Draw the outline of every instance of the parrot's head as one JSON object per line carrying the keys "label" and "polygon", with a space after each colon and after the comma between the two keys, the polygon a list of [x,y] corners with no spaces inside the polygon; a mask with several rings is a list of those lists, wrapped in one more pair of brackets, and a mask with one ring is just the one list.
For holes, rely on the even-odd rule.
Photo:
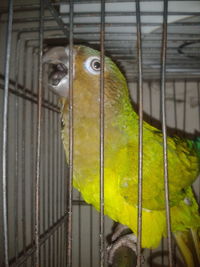
{"label": "parrot's head", "polygon": [[[81,96],[85,99],[92,95],[92,99],[99,102],[100,93],[100,75],[101,67],[100,56],[100,52],[89,47],[84,46],[80,45],[73,46],[73,94],[75,98],[77,96],[80,100]],[[52,71],[49,76],[48,87],[60,96],[67,99],[69,95],[69,47],[55,47],[47,51],[45,55],[44,54],[43,62],[52,65]],[[127,90],[126,81],[124,77],[116,65],[109,57],[105,57],[104,79],[105,97],[105,102],[107,97],[111,97],[112,100],[119,98],[123,91],[127,94]]]}

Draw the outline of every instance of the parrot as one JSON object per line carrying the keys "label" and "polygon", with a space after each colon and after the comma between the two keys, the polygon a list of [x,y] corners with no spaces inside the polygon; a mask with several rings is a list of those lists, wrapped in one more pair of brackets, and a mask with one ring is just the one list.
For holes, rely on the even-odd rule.
{"label": "parrot", "polygon": [[[135,236],[137,236],[138,190],[138,146],[139,116],[133,107],[126,79],[114,61],[109,56],[104,56],[104,214],[113,220],[131,229]],[[100,52],[88,46],[82,45],[73,45],[73,52],[73,186],[79,191],[86,202],[92,205],[99,211],[100,207],[100,114],[100,81],[101,67]],[[187,266],[200,266],[200,221],[199,208],[191,186],[198,176],[200,168],[200,138],[192,139],[182,138],[174,135],[167,138],[169,193],[169,202],[171,218],[171,230]],[[163,173],[163,135],[161,131],[143,120],[143,179],[142,208],[142,248],[158,248],[161,239],[167,235],[165,203],[165,191]],[[49,89],[53,90],[60,98],[61,107],[60,107],[62,126],[61,134],[67,160],[69,161],[69,78],[69,46],[60,46],[51,48],[44,54],[43,63],[51,65],[54,70],[49,74],[48,85]]]}

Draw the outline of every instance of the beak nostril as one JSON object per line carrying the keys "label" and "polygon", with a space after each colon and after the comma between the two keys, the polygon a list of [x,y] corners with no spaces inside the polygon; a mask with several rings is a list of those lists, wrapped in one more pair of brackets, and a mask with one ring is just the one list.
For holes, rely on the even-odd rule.
{"label": "beak nostril", "polygon": [[67,74],[68,74],[68,69],[65,64],[59,63],[58,64],[54,64],[53,67],[54,71],[57,72],[61,72]]}
{"label": "beak nostril", "polygon": [[67,69],[65,65],[60,63],[61,64],[57,64],[56,67],[59,71],[63,72],[67,72]]}
{"label": "beak nostril", "polygon": [[49,80],[50,80],[53,86],[55,86],[59,84],[59,83],[62,79],[62,78],[66,76],[66,73],[62,71],[57,71],[53,72],[50,76]]}

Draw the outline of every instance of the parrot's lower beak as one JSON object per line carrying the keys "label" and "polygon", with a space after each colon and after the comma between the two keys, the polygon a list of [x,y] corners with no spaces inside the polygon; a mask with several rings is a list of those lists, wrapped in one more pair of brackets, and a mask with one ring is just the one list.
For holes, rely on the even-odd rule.
{"label": "parrot's lower beak", "polygon": [[64,47],[55,47],[46,52],[43,58],[43,63],[45,64],[49,64],[51,68],[51,71],[48,80],[48,85],[49,89],[50,89],[57,94],[62,97],[68,97],[69,89],[69,71],[68,73],[69,65],[69,49]]}

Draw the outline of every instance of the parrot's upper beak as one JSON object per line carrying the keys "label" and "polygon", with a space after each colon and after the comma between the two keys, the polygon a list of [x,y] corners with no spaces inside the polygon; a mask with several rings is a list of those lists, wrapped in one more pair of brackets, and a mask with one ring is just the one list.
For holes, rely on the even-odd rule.
{"label": "parrot's upper beak", "polygon": [[48,83],[48,87],[61,97],[68,97],[69,89],[69,71],[68,73],[69,67],[69,49],[65,47],[56,47],[51,49],[44,54],[43,61],[44,64],[50,64],[52,68],[52,71],[49,76]]}

